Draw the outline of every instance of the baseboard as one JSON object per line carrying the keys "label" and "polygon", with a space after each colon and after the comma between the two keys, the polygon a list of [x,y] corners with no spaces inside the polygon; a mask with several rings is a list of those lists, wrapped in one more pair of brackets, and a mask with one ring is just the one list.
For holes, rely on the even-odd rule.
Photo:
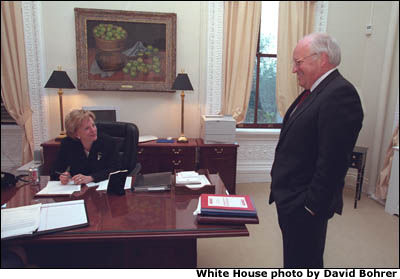
{"label": "baseboard", "polygon": [[263,182],[271,182],[270,169],[263,167],[244,168],[243,167],[237,169],[237,176],[236,183],[244,183]]}
{"label": "baseboard", "polygon": [[[271,178],[270,174],[271,168],[267,168],[264,166],[258,165],[260,166],[238,166],[237,173],[236,183],[244,183],[271,182]],[[356,188],[357,175],[357,171],[350,168],[345,178],[345,186],[355,190]],[[367,193],[368,191],[368,181],[364,176],[364,180],[362,192]]]}

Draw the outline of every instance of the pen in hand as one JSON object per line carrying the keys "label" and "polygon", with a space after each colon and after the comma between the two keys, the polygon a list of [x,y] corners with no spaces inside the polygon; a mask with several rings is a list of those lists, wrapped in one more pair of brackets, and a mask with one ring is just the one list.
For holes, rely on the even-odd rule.
{"label": "pen in hand", "polygon": [[70,178],[71,178],[71,175],[70,174],[66,174],[61,172],[56,171],[55,173],[62,176],[66,176]]}
{"label": "pen in hand", "polygon": [[60,175],[60,178],[61,184],[67,184],[71,178],[72,178],[70,172],[69,174],[70,168],[70,167],[69,165],[63,173],[59,172],[55,172]]}

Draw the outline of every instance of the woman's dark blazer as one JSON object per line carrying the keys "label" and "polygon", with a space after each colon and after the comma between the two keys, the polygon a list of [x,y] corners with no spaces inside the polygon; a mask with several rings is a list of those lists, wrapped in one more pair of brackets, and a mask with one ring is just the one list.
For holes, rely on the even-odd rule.
{"label": "woman's dark blazer", "polygon": [[87,158],[83,146],[80,140],[74,139],[67,137],[62,140],[57,159],[55,164],[52,169],[51,176],[51,180],[58,180],[59,175],[54,172],[64,172],[69,166],[71,175],[73,176],[80,173],[84,175],[92,176],[95,183],[109,178],[108,177],[109,173],[120,169],[121,165],[117,151],[117,146],[113,138],[105,134],[99,134],[97,140],[93,142],[90,152]]}

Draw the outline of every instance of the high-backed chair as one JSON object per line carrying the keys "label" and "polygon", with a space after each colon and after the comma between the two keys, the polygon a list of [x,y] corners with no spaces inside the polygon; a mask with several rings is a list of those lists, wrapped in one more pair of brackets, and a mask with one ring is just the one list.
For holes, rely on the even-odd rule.
{"label": "high-backed chair", "polygon": [[139,135],[139,131],[136,125],[132,123],[122,122],[108,122],[100,121],[95,123],[99,133],[104,133],[114,138],[117,145],[117,149],[119,153],[122,166],[123,169],[127,169],[129,174],[133,174],[140,170],[140,164],[137,163],[137,150]]}

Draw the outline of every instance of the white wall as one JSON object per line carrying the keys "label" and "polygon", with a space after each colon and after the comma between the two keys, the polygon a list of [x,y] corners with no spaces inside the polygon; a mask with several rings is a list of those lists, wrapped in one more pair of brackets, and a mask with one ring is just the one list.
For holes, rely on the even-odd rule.
{"label": "white wall", "polygon": [[[392,132],[393,122],[399,85],[398,72],[398,20],[397,24],[397,45],[393,54],[389,45],[393,24],[393,9],[397,9],[398,16],[398,5],[388,1],[329,1],[327,32],[337,39],[342,51],[342,61],[339,69],[344,76],[355,85],[363,102],[364,116],[363,126],[357,144],[368,148],[365,182],[365,190],[374,191],[378,172]],[[371,22],[373,29],[370,36],[365,35],[366,26]]]}
{"label": "white wall", "polygon": [[[189,75],[194,91],[185,92],[185,134],[189,137],[199,137],[200,121],[200,94],[204,94],[200,81],[202,72],[201,68],[205,62],[204,53],[201,48],[204,43],[203,36],[207,15],[202,12],[206,3],[193,1],[187,2],[163,1],[92,1],[42,1],[41,8],[45,55],[45,64],[46,82],[53,70],[60,66],[67,72],[73,82],[77,86],[77,69],[74,7],[87,8],[174,13],[177,13],[176,71],[180,72],[183,68]],[[63,91],[64,117],[70,110],[84,106],[112,106],[119,107],[120,115],[120,121],[133,122],[138,125],[141,135],[153,135],[161,137],[171,136],[176,137],[180,134],[181,105],[180,92],[173,93],[102,91],[81,91],[77,89]],[[59,108],[57,90],[51,89],[46,89],[49,99],[49,137],[52,138],[58,135],[60,129]]]}

